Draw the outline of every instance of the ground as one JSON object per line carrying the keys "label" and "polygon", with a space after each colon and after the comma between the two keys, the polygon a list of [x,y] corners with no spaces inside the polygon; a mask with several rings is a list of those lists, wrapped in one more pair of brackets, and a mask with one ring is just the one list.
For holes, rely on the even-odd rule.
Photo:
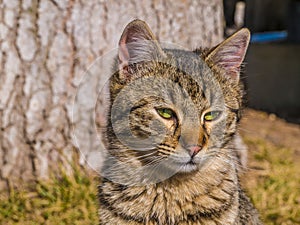
{"label": "ground", "polygon": [[[300,224],[300,125],[287,123],[273,115],[249,109],[245,111],[240,130],[243,138],[249,149],[248,167],[241,177],[243,186],[259,211],[264,224],[272,224],[289,225]],[[93,225],[97,224],[97,199],[96,194],[97,178],[86,173],[74,165],[74,172],[73,176],[62,175],[60,179],[54,178],[46,182],[39,182],[30,190],[10,190],[9,194],[5,192],[0,193],[0,225],[38,225],[42,224],[49,225],[67,225],[71,224],[80,225]]]}
{"label": "ground", "polygon": [[240,130],[242,136],[248,147],[248,169],[242,177],[243,185],[251,197],[261,214],[265,224],[300,224],[300,175],[299,171],[300,167],[300,126],[295,124],[288,123],[283,120],[278,118],[274,115],[269,115],[265,113],[249,109],[245,111]]}

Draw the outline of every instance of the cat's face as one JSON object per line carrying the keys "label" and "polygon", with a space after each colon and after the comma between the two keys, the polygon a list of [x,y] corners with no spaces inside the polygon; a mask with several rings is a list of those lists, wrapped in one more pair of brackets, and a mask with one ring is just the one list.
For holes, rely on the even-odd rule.
{"label": "cat's face", "polygon": [[217,155],[235,133],[241,104],[242,93],[239,83],[239,68],[244,57],[249,39],[249,33],[244,29],[210,52],[203,53],[199,50],[192,52],[182,50],[164,49],[157,43],[148,27],[142,21],[134,21],[127,26],[120,40],[119,55],[119,71],[111,80],[110,87],[112,104],[110,114],[112,131],[116,140],[111,141],[113,149],[123,149],[113,153],[117,157],[124,161],[128,158],[141,166],[155,165],[163,162],[163,166],[175,172],[190,172],[197,171],[206,162]]}

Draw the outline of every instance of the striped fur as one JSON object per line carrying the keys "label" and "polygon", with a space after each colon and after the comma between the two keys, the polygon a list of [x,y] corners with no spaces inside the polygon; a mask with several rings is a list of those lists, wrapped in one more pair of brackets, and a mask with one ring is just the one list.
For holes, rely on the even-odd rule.
{"label": "striped fur", "polygon": [[[110,99],[111,105],[107,120],[107,127],[104,133],[107,150],[107,155],[101,172],[102,178],[99,188],[99,207],[100,224],[121,225],[180,225],[215,224],[261,224],[255,209],[240,187],[238,170],[241,165],[239,147],[240,139],[237,133],[237,129],[241,113],[243,89],[239,81],[239,67],[243,59],[248,39],[247,32],[237,33],[232,37],[234,41],[228,40],[211,50],[198,49],[193,52],[173,49],[164,49],[156,42],[150,43],[151,47],[146,47],[154,36],[144,22],[137,20],[128,25],[121,38],[120,57],[114,68],[117,70],[110,79]],[[211,110],[220,110],[220,115],[215,121],[209,122],[204,119],[204,115]],[[175,114],[169,119],[162,118],[157,111],[158,108],[169,108]],[[202,150],[191,153],[190,146],[198,146]],[[137,42],[130,47],[125,45],[128,40]],[[147,39],[146,44],[142,44],[143,39]],[[226,53],[234,55],[222,57]]]}

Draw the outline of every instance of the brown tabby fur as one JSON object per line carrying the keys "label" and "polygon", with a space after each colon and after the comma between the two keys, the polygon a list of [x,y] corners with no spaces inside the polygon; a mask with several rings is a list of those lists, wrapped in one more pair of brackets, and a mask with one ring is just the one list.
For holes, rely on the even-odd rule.
{"label": "brown tabby fur", "polygon": [[[135,20],[126,27],[120,41],[118,61],[115,66],[115,72],[110,80],[110,96],[111,106],[107,119],[107,127],[105,133],[105,141],[107,149],[107,155],[102,171],[102,180],[99,186],[100,218],[100,224],[119,225],[160,225],[241,224],[261,224],[255,209],[241,188],[239,182],[238,170],[240,166],[236,139],[239,139],[237,129],[242,101],[243,91],[239,81],[239,71],[249,40],[249,32],[245,29],[235,34],[215,48],[210,50],[204,50],[198,49],[193,52],[161,48],[146,24],[139,20]],[[151,127],[148,121],[158,121],[165,133],[165,137],[156,146],[145,151],[139,151],[123,143],[116,132],[126,139],[128,134],[126,128],[129,119],[130,130],[135,138],[146,139],[156,132],[157,127]],[[211,122],[204,122],[202,118],[206,111],[211,108],[214,96],[218,91],[211,83],[212,78],[217,81],[222,92],[226,107],[223,112],[226,116],[223,129],[221,129],[221,119]],[[179,161],[190,157],[196,159],[193,165],[187,163],[178,168],[172,164],[172,160],[162,165],[159,169],[137,170],[158,161],[162,161],[173,156]],[[162,119],[153,108],[166,105],[176,113],[177,117],[170,120]],[[188,154],[183,143],[194,144],[201,147],[201,151],[192,157]],[[181,89],[185,90],[187,97],[179,98],[179,105],[181,109],[171,104],[176,95],[181,96]],[[149,96],[146,92],[151,89],[155,92],[163,91],[163,97]],[[171,80],[173,85],[171,89],[174,93],[168,94],[168,89],[162,80]],[[130,88],[126,89],[126,97],[122,91],[132,82],[138,82],[138,89]],[[131,104],[135,106],[130,109],[129,118],[125,115],[126,107]],[[113,103],[119,101],[117,108],[117,116],[113,112]],[[223,130],[223,136],[214,135],[213,130]],[[190,104],[188,97],[197,110],[190,113]],[[199,117],[200,125],[187,116]],[[148,45],[144,44],[138,40],[149,40],[153,42]],[[133,101],[137,95],[143,100],[137,102]],[[194,138],[194,132],[198,132],[197,139]],[[196,83],[194,77],[199,77]],[[131,42],[137,45],[130,46]]]}

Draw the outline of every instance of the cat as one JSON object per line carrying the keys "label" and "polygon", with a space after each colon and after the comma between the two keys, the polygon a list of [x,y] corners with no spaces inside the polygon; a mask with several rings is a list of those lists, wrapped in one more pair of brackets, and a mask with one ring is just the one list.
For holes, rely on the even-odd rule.
{"label": "cat", "polygon": [[245,27],[212,49],[197,49],[193,51],[164,47],[159,43],[146,23],[137,19],[127,25],[119,41],[118,55],[113,68],[114,72],[109,81],[110,103],[107,119],[107,125],[103,134],[107,152],[101,172],[101,181],[99,187],[99,210],[100,224],[119,225],[137,225],[141,224],[154,225],[241,224],[261,224],[258,213],[240,186],[239,179],[240,158],[237,144],[240,140],[237,129],[240,118],[244,92],[240,80],[240,69],[249,43],[250,33]]}

